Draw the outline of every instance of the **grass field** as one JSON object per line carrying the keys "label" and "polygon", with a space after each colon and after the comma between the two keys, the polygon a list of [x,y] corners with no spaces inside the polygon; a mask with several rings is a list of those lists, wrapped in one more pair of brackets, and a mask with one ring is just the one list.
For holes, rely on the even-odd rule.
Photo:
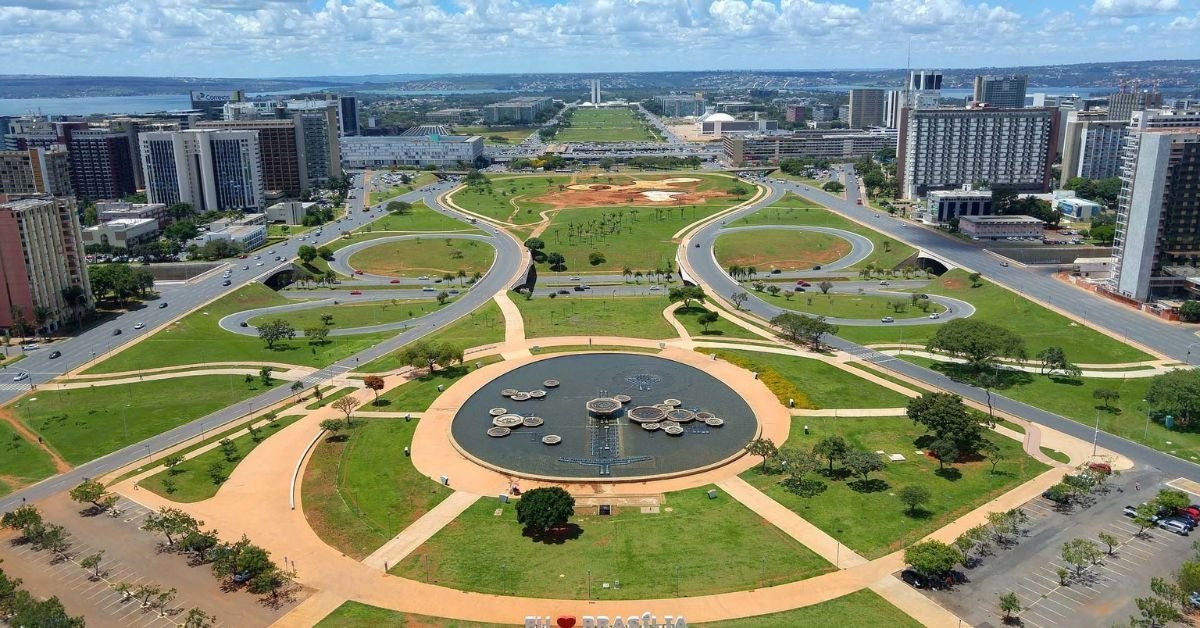
{"label": "grass field", "polygon": [[417,421],[359,418],[336,439],[325,438],[317,445],[305,470],[301,489],[305,516],[315,532],[326,542],[355,559],[360,559],[368,555],[447,497],[452,490],[421,475],[401,452],[410,445]]}
{"label": "grass field", "polygon": [[462,621],[400,612],[350,601],[346,601],[316,624],[316,628],[375,628],[379,627],[396,628],[512,628],[512,625]]}
{"label": "grass field", "polygon": [[488,244],[474,240],[436,237],[423,238],[384,242],[355,252],[347,261],[352,268],[371,274],[389,277],[413,276],[424,274],[440,277],[448,273],[454,275],[462,271],[468,279],[477,272],[484,273],[490,268],[495,257],[495,249]]}
{"label": "grass field", "polygon": [[753,230],[722,233],[715,242],[714,251],[719,265],[724,269],[732,266],[753,267],[764,274],[773,269],[788,271],[807,270],[816,265],[828,264],[844,257],[851,251],[851,245],[846,239],[825,233],[785,230]]}
{"label": "grass field", "polygon": [[718,339],[722,338],[743,339],[763,339],[762,336],[757,335],[731,322],[723,314],[716,322],[708,324],[708,330],[698,321],[698,317],[705,312],[706,308],[694,306],[686,308],[681,306],[674,311],[674,316],[695,339]]}
{"label": "grass field", "polygon": [[[775,465],[765,474],[757,467],[742,473],[741,477],[861,555],[873,559],[905,547],[969,511],[1045,471],[1048,467],[1026,456],[1018,442],[991,433],[987,436],[1006,453],[1007,460],[999,463],[995,474],[990,473],[991,464],[984,461],[953,464],[949,473],[937,474],[938,461],[914,452],[924,429],[906,417],[845,419],[805,417],[794,419],[787,446],[810,448],[824,436],[841,435],[854,449],[903,454],[905,462],[885,462],[885,468],[872,476],[875,485],[853,490],[851,481],[821,477],[827,488],[813,497],[803,497],[786,489]],[[915,515],[908,515],[895,493],[907,485],[921,485],[930,489],[932,497]],[[804,435],[802,425],[808,425],[811,433]]]}
{"label": "grass field", "polygon": [[[252,283],[224,296],[177,321],[164,329],[87,369],[84,373],[109,373],[151,368],[211,362],[266,361],[317,367],[321,367],[374,345],[392,336],[395,332],[330,337],[324,346],[313,346],[300,338],[277,343],[274,349],[268,349],[263,341],[256,337],[230,333],[220,328],[218,322],[224,316],[249,309],[280,305],[293,302],[261,284]],[[182,380],[189,388],[195,379]]]}
{"label": "grass field", "polygon": [[[262,426],[257,440],[248,433],[231,440],[238,451],[231,461],[226,458],[220,446],[191,458],[179,464],[173,470],[164,470],[139,482],[138,485],[172,501],[183,503],[202,501],[215,495],[225,480],[215,481],[209,470],[215,462],[223,467],[223,478],[227,478],[247,455],[265,439],[302,418],[299,414],[281,418]],[[163,481],[169,477],[176,483],[174,493],[168,491]]]}
{"label": "grass field", "polygon": [[815,202],[797,195],[789,193],[777,203],[731,223],[726,226],[761,225],[804,225],[821,226],[841,229],[859,234],[871,240],[874,245],[874,251],[870,256],[849,269],[856,270],[872,264],[879,268],[894,268],[915,253],[915,249],[895,241],[873,230],[862,226],[825,209]]}
{"label": "grass field", "polygon": [[[906,406],[909,397],[817,360],[800,357],[761,352],[723,349],[714,351],[721,358],[759,373],[761,378],[786,406],[788,398],[796,399],[796,408],[893,408]],[[776,375],[796,390],[791,390],[784,386],[774,386]]]}
{"label": "grass field", "polygon": [[459,126],[453,128],[453,133],[457,135],[477,135],[483,137],[486,145],[517,145],[537,131],[537,127],[530,127],[500,130],[479,126]]}
{"label": "grass field", "polygon": [[77,465],[158,434],[266,391],[257,377],[247,384],[240,375],[207,375],[179,379],[155,380],[128,384],[53,391],[43,390],[10,408],[24,424],[40,435],[68,462]]}
{"label": "grass field", "polygon": [[[592,599],[635,599],[702,595],[774,585],[806,578],[831,570],[833,566],[725,494],[709,500],[705,493],[709,486],[667,494],[659,514],[642,514],[637,507],[623,509],[610,516],[575,515],[567,538],[546,543],[524,536],[515,516],[514,504],[501,505],[493,498],[482,498],[394,568],[392,574],[425,581],[427,570],[433,584],[471,591],[564,599],[587,599],[587,572],[591,571]],[[603,589],[601,583],[620,580],[620,588]]]}
{"label": "grass field", "polygon": [[438,385],[446,389],[475,368],[475,364],[486,365],[503,360],[498,354],[474,360],[468,360],[466,364],[461,364],[449,367],[442,367],[431,373],[424,374],[416,379],[391,389],[379,397],[377,405],[370,405],[360,408],[366,411],[383,410],[405,412],[421,412],[427,410],[435,399],[442,393],[438,389]]}
{"label": "grass field", "polygon": [[572,296],[553,299],[543,296],[528,300],[517,295],[514,300],[524,319],[526,337],[531,338],[580,335],[585,336],[597,335],[657,339],[677,337],[675,331],[662,316],[662,312],[669,303],[664,297],[594,297],[584,298]]}
{"label": "grass field", "polygon": [[[346,329],[407,320],[425,315],[441,308],[435,300],[412,300],[392,299],[362,303],[344,303],[296,311],[265,315],[252,318],[247,322],[251,326],[257,326],[274,319],[281,318],[288,321],[298,331],[313,327],[328,327],[332,329]],[[325,325],[321,318],[324,314],[334,316],[331,324]]]}
{"label": "grass field", "polygon": [[49,456],[31,442],[18,435],[11,425],[4,421],[0,421],[0,498],[14,490],[53,475],[55,471],[55,467]]}
{"label": "grass field", "polygon": [[575,109],[570,121],[570,127],[560,129],[553,141],[557,143],[566,143],[571,142],[584,143],[645,142],[659,140],[647,123],[637,119],[631,109],[625,107],[600,109],[580,108]]}
{"label": "grass field", "polygon": [[[865,294],[861,295],[837,293],[823,294],[811,288],[809,292],[795,294],[790,300],[783,296],[771,296],[767,293],[755,293],[761,298],[777,306],[791,310],[838,318],[875,320],[888,316],[898,319],[923,318],[932,313],[945,311],[944,307],[936,303],[931,303],[927,313],[911,305],[908,295],[892,297]],[[842,330],[850,328],[843,325]]]}
{"label": "grass field", "polygon": [[[1074,378],[1048,377],[1036,374],[999,371],[1003,384],[995,391],[1005,396],[1071,419],[1090,427],[1094,426],[1098,417],[1101,430],[1189,460],[1200,462],[1200,432],[1166,429],[1156,412],[1147,425],[1148,404],[1144,401],[1151,378],[1110,379],[1106,378]],[[935,369],[957,379],[969,381],[971,375],[961,367],[911,356],[903,356],[904,360]],[[1110,403],[1108,408],[1092,396],[1099,387],[1118,391],[1120,398]]]}
{"label": "grass field", "polygon": [[[504,341],[504,320],[497,305],[489,300],[486,304],[438,331],[422,339],[432,343],[446,342],[463,349],[496,343]],[[364,373],[372,373],[389,371],[405,366],[397,357],[398,351],[362,365],[357,371]]]}
{"label": "grass field", "polygon": [[[947,273],[919,291],[956,298],[969,302],[977,308],[972,318],[1000,325],[1024,338],[1029,356],[1049,346],[1068,347],[1068,357],[1072,362],[1101,364],[1148,360],[1152,357],[1111,337],[1093,330],[987,281],[982,281],[980,287],[972,288],[965,272],[958,269]],[[901,342],[924,345],[937,330],[937,325],[908,327],[842,327],[838,335],[854,342],[871,343]]]}
{"label": "grass field", "polygon": [[478,229],[469,224],[437,212],[430,208],[421,201],[414,203],[411,210],[403,214],[389,213],[365,226],[357,233],[394,231],[405,232],[459,232],[482,233]]}

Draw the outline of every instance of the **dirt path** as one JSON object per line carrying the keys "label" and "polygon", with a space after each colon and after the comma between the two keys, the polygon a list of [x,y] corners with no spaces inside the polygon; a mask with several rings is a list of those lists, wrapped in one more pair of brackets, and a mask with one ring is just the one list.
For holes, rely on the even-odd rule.
{"label": "dirt path", "polygon": [[[0,420],[9,423],[17,433],[46,453],[51,459],[55,467],[57,473],[64,473],[72,468],[58,453],[53,450],[35,433],[26,427],[8,408],[0,407]],[[14,489],[18,486],[14,484]]]}

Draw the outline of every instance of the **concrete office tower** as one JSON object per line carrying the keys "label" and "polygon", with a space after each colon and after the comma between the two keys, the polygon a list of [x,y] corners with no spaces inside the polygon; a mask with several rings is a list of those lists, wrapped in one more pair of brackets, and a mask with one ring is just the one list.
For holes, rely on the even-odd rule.
{"label": "concrete office tower", "polygon": [[1178,129],[1164,128],[1131,131],[1122,148],[1123,161],[1121,169],[1122,188],[1118,201],[1113,270],[1108,287],[1117,294],[1139,301],[1186,292],[1194,298],[1200,290],[1194,281],[1200,278],[1200,185],[1200,128]]}
{"label": "concrete office tower", "polygon": [[885,90],[879,89],[851,89],[849,107],[849,127],[860,129],[871,127],[882,126],[884,119]]}
{"label": "concrete office tower", "polygon": [[599,104],[601,101],[600,79],[592,79],[588,81],[590,89],[590,102],[593,104]]}
{"label": "concrete office tower", "polygon": [[1025,106],[1025,101],[1028,79],[1028,75],[1016,75],[994,76],[976,76],[974,80],[973,102],[999,108],[1021,108]]}
{"label": "concrete office tower", "polygon": [[1158,108],[1162,107],[1162,94],[1156,91],[1140,91],[1135,90],[1115,93],[1109,96],[1108,113],[1108,118],[1114,120],[1129,121],[1134,111]]}
{"label": "concrete office tower", "polygon": [[70,319],[75,312],[64,297],[63,290],[73,286],[79,287],[81,301],[75,306],[85,311],[93,306],[93,297],[86,270],[80,226],[73,197],[42,197],[11,200],[0,195],[0,329],[6,329],[11,334],[21,333],[20,322],[27,324],[29,329],[37,329],[35,307],[47,307],[50,314],[41,327],[48,332],[56,329]]}
{"label": "concrete office tower", "polygon": [[357,101],[356,97],[350,96],[339,96],[339,109],[340,133],[344,136],[355,136],[359,134],[359,125],[358,118]]}
{"label": "concrete office tower", "polygon": [[91,201],[119,199],[136,191],[134,155],[131,145],[131,133],[112,131],[108,129],[74,129],[65,132],[63,137],[70,159],[73,188],[77,197]]}
{"label": "concrete office tower", "polygon": [[72,196],[73,192],[71,184],[69,154],[61,148],[55,149],[32,148],[24,151],[0,151],[0,195],[39,195]]}
{"label": "concrete office tower", "polygon": [[141,133],[140,139],[148,202],[165,204],[188,203],[198,212],[213,210],[258,210],[266,207],[258,132],[249,130],[220,130],[194,129],[186,131]]}
{"label": "concrete office tower", "polygon": [[340,149],[338,139],[340,105],[337,100],[306,100],[304,101],[289,101],[286,105],[287,114],[300,116],[303,128],[305,167],[309,186],[320,186],[332,178],[342,177]]}
{"label": "concrete office tower", "polygon": [[810,109],[807,105],[799,104],[789,104],[786,106],[785,121],[791,123],[803,123],[811,117]]}
{"label": "concrete office tower", "polygon": [[1068,111],[1066,119],[1062,157],[1060,187],[1072,178],[1078,177],[1098,179],[1116,176],[1121,162],[1121,144],[1128,122],[1108,119],[1106,111]]}
{"label": "concrete office tower", "polygon": [[704,115],[705,109],[705,102],[703,98],[693,94],[670,94],[661,96],[656,96],[655,100],[663,110],[663,115],[671,117],[692,117]]}
{"label": "concrete office tower", "polygon": [[890,129],[898,128],[901,113],[905,108],[905,104],[907,97],[907,93],[903,90],[888,90],[885,96],[883,126]]}
{"label": "concrete office tower", "polygon": [[310,186],[306,167],[304,125],[303,119],[298,115],[288,119],[235,120],[200,122],[196,125],[201,129],[257,131],[264,189],[269,196],[278,195],[297,198]]}
{"label": "concrete office tower", "polygon": [[1055,109],[999,109],[987,107],[966,109],[907,110],[899,129],[897,156],[897,174],[903,198],[920,199],[933,190],[959,188],[964,185],[987,180],[991,185],[1010,187],[1022,192],[1048,192],[1058,132],[1058,115]]}

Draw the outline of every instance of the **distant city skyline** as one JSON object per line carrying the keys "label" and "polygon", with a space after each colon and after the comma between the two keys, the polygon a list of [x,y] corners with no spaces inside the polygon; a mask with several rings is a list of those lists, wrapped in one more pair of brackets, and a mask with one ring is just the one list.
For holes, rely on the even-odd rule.
{"label": "distant city skyline", "polygon": [[398,0],[0,0],[0,35],[12,44],[6,49],[4,74],[262,77],[414,73],[617,72],[672,70],[902,68],[910,46],[913,67],[946,68],[1194,58],[1200,33],[1200,0],[1009,0],[995,4],[941,0]]}

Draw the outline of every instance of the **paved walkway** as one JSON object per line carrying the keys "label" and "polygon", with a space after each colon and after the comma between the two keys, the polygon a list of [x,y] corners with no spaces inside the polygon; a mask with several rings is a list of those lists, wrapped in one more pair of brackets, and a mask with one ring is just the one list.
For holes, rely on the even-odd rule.
{"label": "paved walkway", "polygon": [[[122,385],[150,381],[214,375],[250,375],[258,378],[260,373],[259,369],[247,368],[197,368],[188,370],[153,373],[146,375],[129,376],[110,379],[90,379],[83,381],[70,381],[63,383],[47,383],[41,385],[40,390],[65,390]],[[289,381],[296,381],[303,380],[317,372],[314,368],[294,367],[284,372],[272,371],[271,377],[278,380]]]}
{"label": "paved walkway", "polygon": [[810,417],[887,417],[904,416],[907,408],[901,407],[893,408],[853,408],[849,409],[839,408],[805,409],[790,409],[791,416]]}
{"label": "paved walkway", "polygon": [[[1089,370],[1135,369],[1146,368],[1187,368],[1188,366],[1173,360],[1161,359],[1116,363],[1079,363],[1075,365],[1082,369]],[[900,343],[877,343],[863,346],[880,351],[894,350],[926,351],[926,346],[922,344]],[[1037,362],[1015,360],[1004,358],[1000,358],[995,361],[1002,364],[1021,365],[1038,367]]]}
{"label": "paved walkway", "polygon": [[[1166,366],[1167,362],[1163,361],[1155,361],[1146,368],[1136,368],[1136,370],[1110,370],[1114,368],[1122,368],[1122,365],[1109,365],[1109,370],[1095,370],[1081,367],[1080,377],[1104,379],[1125,379],[1153,377],[1180,368],[1189,368],[1182,365],[1174,366]],[[898,356],[905,355],[922,358],[944,363],[965,364],[967,360],[923,350],[903,349],[883,349],[877,351],[882,354],[892,356]],[[1042,375],[1042,369],[1038,366],[1033,366],[1022,364],[1014,364],[1010,362],[998,367],[1003,370],[1023,372]],[[1146,363],[1136,363],[1135,366],[1141,366]]]}
{"label": "paved walkway", "polygon": [[441,529],[453,521],[481,497],[461,490],[455,491],[438,505],[411,524],[369,556],[362,561],[366,565],[386,572],[390,567],[394,566],[427,541]]}

